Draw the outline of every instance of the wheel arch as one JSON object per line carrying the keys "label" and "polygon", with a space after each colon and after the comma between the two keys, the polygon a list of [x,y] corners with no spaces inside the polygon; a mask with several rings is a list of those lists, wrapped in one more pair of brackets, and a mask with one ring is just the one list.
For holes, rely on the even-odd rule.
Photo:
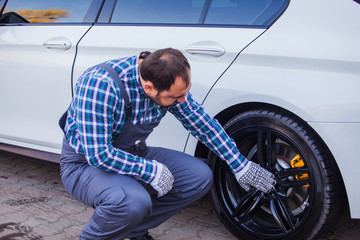
{"label": "wheel arch", "polygon": [[[301,119],[301,118],[289,111],[279,106],[274,105],[272,104],[261,102],[245,102],[247,103],[242,103],[234,105],[231,106],[225,109],[224,109],[215,115],[214,118],[217,119],[222,126],[237,115],[244,112],[257,109],[264,109],[278,111],[284,111],[294,116],[299,119]],[[200,141],[198,141],[196,147],[194,155],[197,157],[206,158],[209,151],[209,149],[203,145]]]}
{"label": "wheel arch", "polygon": [[[285,113],[307,125],[316,136],[322,143],[330,157],[334,160],[333,163],[335,164],[339,178],[341,181],[340,186],[343,190],[346,204],[348,207],[348,202],[346,190],[343,178],[338,165],[331,151],[325,142],[315,129],[314,129],[304,120],[300,117],[294,113],[286,109],[279,106],[267,103],[261,102],[248,102],[234,105],[227,108],[223,110],[214,116],[215,120],[216,118],[222,126],[237,115],[244,112],[258,109],[262,109]],[[206,159],[210,150],[204,145],[199,141],[197,141],[194,156]]]}

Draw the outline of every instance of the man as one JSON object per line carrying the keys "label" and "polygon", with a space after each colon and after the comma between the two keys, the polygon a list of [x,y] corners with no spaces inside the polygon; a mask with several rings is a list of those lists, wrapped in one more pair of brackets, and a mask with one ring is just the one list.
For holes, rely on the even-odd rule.
{"label": "man", "polygon": [[180,51],[169,48],[158,50],[153,53],[145,52],[137,56],[112,60],[88,69],[79,79],[76,85],[74,97],[67,112],[66,122],[63,129],[65,133],[60,163],[62,180],[69,193],[80,201],[96,209],[89,224],[84,227],[79,239],[153,239],[148,233],[148,229],[156,227],[181,209],[203,196],[210,189],[212,182],[212,172],[206,164],[199,159],[178,151],[156,147],[147,147],[145,141],[147,137],[158,124],[167,111],[173,114],[183,125],[190,132],[228,163],[242,187],[249,191],[253,186],[268,193],[274,188],[275,181],[271,173],[250,161],[240,154],[235,144],[215,119],[210,118],[201,105],[196,102],[189,91],[191,85],[190,64]]}

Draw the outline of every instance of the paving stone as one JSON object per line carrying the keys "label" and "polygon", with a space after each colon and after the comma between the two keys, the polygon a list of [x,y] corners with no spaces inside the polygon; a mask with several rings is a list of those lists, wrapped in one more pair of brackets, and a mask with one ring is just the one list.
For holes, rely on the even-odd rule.
{"label": "paving stone", "polygon": [[198,236],[199,232],[207,230],[209,227],[209,226],[202,224],[198,224],[195,222],[190,221],[188,224],[181,227],[172,228],[172,229],[182,233],[190,235],[194,237]]}
{"label": "paving stone", "polygon": [[68,235],[73,237],[76,236],[78,238],[80,236],[82,227],[80,228],[71,227],[64,229],[64,232]]}
{"label": "paving stone", "polygon": [[[7,179],[10,177],[14,176],[14,174],[7,172],[9,171],[4,171],[3,167],[2,169],[1,166],[3,165],[0,165],[0,174],[0,178]],[[2,161],[0,158],[0,162]]]}
{"label": "paving stone", "polygon": [[206,198],[203,198],[196,202],[192,205],[190,205],[187,209],[190,211],[192,211],[203,214],[211,214],[212,210],[212,206],[210,202],[209,200],[208,202],[208,196],[204,197]]}
{"label": "paving stone", "polygon": [[7,206],[1,206],[0,209],[0,215],[4,215],[4,216],[11,213],[16,212],[18,212],[18,210]]}
{"label": "paving stone", "polygon": [[14,182],[8,185],[7,187],[12,190],[15,191],[22,191],[22,189],[25,189],[30,186],[32,186],[35,184],[32,182],[24,179],[20,179],[16,182]]}
{"label": "paving stone", "polygon": [[52,236],[51,235],[51,240],[59,240],[70,239],[73,237],[67,233],[59,233],[61,234],[56,234]]}
{"label": "paving stone", "polygon": [[[75,210],[72,208],[70,208],[65,205],[61,205],[55,209],[57,210],[55,211],[58,211],[62,213],[66,216],[69,216],[71,218],[72,215],[76,215],[80,213],[80,212]],[[77,217],[74,217],[74,219],[77,219]],[[90,214],[89,219],[91,216]]]}
{"label": "paving stone", "polygon": [[156,236],[158,237],[155,239],[161,240],[178,239],[178,240],[193,239],[193,240],[198,239],[193,236],[185,233],[174,231],[176,230],[169,230],[164,234],[160,236]]}
{"label": "paving stone", "polygon": [[22,222],[28,219],[29,218],[29,214],[28,214],[23,211],[19,212],[21,211],[17,211],[13,212],[9,212],[3,215],[10,218],[16,219],[16,222]]}
{"label": "paving stone", "polygon": [[0,186],[9,185],[13,184],[14,182],[9,179],[9,177],[3,177],[1,178],[0,176]]}
{"label": "paving stone", "polygon": [[[212,226],[206,225],[207,227],[204,231],[200,231],[200,235],[204,235],[204,233],[208,233],[208,235],[221,236],[225,237],[223,238],[228,238],[233,239],[233,235],[222,225]],[[198,224],[200,223],[194,222],[194,224]]]}
{"label": "paving stone", "polygon": [[22,222],[22,224],[29,226],[33,228],[34,228],[42,224],[44,224],[44,219],[42,219],[36,216],[31,216],[26,220]]}
{"label": "paving stone", "polygon": [[55,198],[47,198],[45,201],[38,203],[38,205],[46,209],[53,210],[55,210],[64,205],[64,203],[60,201],[59,201]]}
{"label": "paving stone", "polygon": [[90,207],[88,207],[84,204],[80,202],[77,201],[70,196],[68,197],[63,196],[59,196],[59,197],[53,200],[61,202],[69,208],[74,209],[76,211],[80,212],[85,210]]}
{"label": "paving stone", "polygon": [[180,224],[176,222],[169,220],[168,220],[157,227],[149,230],[150,233],[160,235],[165,234],[165,232],[173,228],[181,228],[185,226],[184,224]]}
{"label": "paving stone", "polygon": [[64,217],[59,220],[54,222],[49,222],[39,225],[39,227],[55,232],[56,234],[64,232],[64,229],[71,227],[75,225],[79,225],[80,224],[79,221],[74,220],[67,217]]}
{"label": "paving stone", "polygon": [[52,239],[53,234],[54,236],[54,231],[50,231],[46,229],[39,227],[33,227],[32,232],[32,233],[40,238],[45,239]]}
{"label": "paving stone", "polygon": [[44,183],[41,183],[34,186],[34,188],[44,191],[49,191],[50,189],[54,188],[54,185],[50,183],[46,183],[48,182]]}
{"label": "paving stone", "polygon": [[71,197],[69,193],[63,188],[60,188],[57,186],[53,188],[46,192],[46,195],[51,198],[56,199],[62,196],[63,197],[70,198],[68,199],[73,199],[73,197]]}
{"label": "paving stone", "polygon": [[75,225],[71,227],[80,231],[79,232],[81,232],[81,230],[82,230],[84,226],[88,224],[88,221],[86,222],[81,225]]}
{"label": "paving stone", "polygon": [[63,217],[63,213],[58,211],[53,210],[49,211],[48,210],[46,211],[38,211],[36,214],[36,216],[45,220],[49,222],[57,222]]}
{"label": "paving stone", "polygon": [[16,222],[16,219],[12,219],[4,215],[0,215],[0,224],[2,224],[10,222]]}
{"label": "paving stone", "polygon": [[[6,153],[0,151],[0,224],[14,224],[0,230],[0,239],[9,240],[5,235],[22,231],[25,235],[12,240],[73,240],[78,239],[82,229],[89,221],[95,209],[90,208],[74,199],[65,189],[61,181],[59,173],[59,166],[55,164],[49,164],[24,157]],[[195,202],[156,228],[148,230],[157,240],[196,240],[200,239],[217,240],[221,239],[232,240],[236,239],[222,224],[215,213],[208,195]],[[343,218],[337,226],[318,240],[358,240],[360,233],[360,220],[351,220],[348,216]]]}
{"label": "paving stone", "polygon": [[215,240],[225,240],[223,239],[230,240],[236,240],[237,238],[229,234],[222,234],[212,231],[203,231],[199,233],[200,235],[200,239]]}
{"label": "paving stone", "polygon": [[195,220],[203,222],[207,224],[212,224],[210,225],[218,226],[222,225],[221,221],[220,220],[216,214],[217,213],[210,213],[212,214],[205,215],[201,215],[195,216],[197,217],[192,220]]}
{"label": "paving stone", "polygon": [[32,197],[36,198],[45,197],[49,194],[43,192],[43,191],[37,189],[32,186],[28,186],[25,188],[21,189],[21,194],[24,196]]}
{"label": "paving stone", "polygon": [[170,220],[178,222],[184,224],[188,224],[190,220],[194,219],[195,218],[204,217],[205,219],[208,215],[209,214],[205,214],[193,211],[186,208],[186,209],[181,210],[179,213],[174,216],[170,218]]}
{"label": "paving stone", "polygon": [[72,210],[72,212],[67,215],[70,218],[78,221],[83,223],[87,223],[89,222],[92,215],[93,215],[94,209],[90,208],[86,208],[86,209],[80,212],[75,212],[77,211],[71,208],[67,208],[70,210]]}
{"label": "paving stone", "polygon": [[16,165],[12,165],[14,166],[10,166],[6,168],[3,168],[3,170],[11,174],[15,174],[14,175],[19,173],[20,172],[18,168],[17,169]]}

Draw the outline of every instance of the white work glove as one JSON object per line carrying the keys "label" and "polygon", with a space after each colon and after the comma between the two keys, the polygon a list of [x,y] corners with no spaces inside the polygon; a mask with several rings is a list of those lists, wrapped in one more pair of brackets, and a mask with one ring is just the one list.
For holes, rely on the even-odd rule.
{"label": "white work glove", "polygon": [[247,165],[240,171],[234,174],[241,187],[245,189],[246,191],[250,191],[252,187],[253,187],[266,193],[268,193],[275,189],[274,186],[276,183],[275,179],[273,174],[259,165],[251,161],[248,161]]}
{"label": "white work glove", "polygon": [[164,196],[166,194],[172,189],[174,178],[172,174],[168,168],[165,165],[158,162],[156,162],[157,167],[157,171],[155,177],[150,183],[150,184],[158,193],[158,197]]}

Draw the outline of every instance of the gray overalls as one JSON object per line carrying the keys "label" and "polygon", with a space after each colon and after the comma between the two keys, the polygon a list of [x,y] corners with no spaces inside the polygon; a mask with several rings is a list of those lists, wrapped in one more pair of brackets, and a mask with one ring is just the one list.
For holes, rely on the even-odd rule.
{"label": "gray overalls", "polygon": [[[64,138],[60,162],[61,177],[65,187],[74,198],[95,209],[89,223],[83,229],[79,239],[121,239],[145,234],[149,229],[157,226],[186,206],[203,196],[210,189],[212,182],[212,172],[203,161],[184,153],[168,149],[156,147],[147,147],[145,143],[146,139],[159,122],[147,124],[131,125],[131,103],[124,86],[115,70],[110,65],[102,64],[100,66],[109,73],[119,86],[126,105],[126,113],[127,117],[125,125],[119,136],[113,142],[112,146],[148,159],[153,159],[166,165],[174,176],[174,184],[172,190],[163,197],[157,198],[154,189],[129,176],[110,173],[89,165],[83,154],[77,154]],[[163,113],[167,110],[163,109]]]}

